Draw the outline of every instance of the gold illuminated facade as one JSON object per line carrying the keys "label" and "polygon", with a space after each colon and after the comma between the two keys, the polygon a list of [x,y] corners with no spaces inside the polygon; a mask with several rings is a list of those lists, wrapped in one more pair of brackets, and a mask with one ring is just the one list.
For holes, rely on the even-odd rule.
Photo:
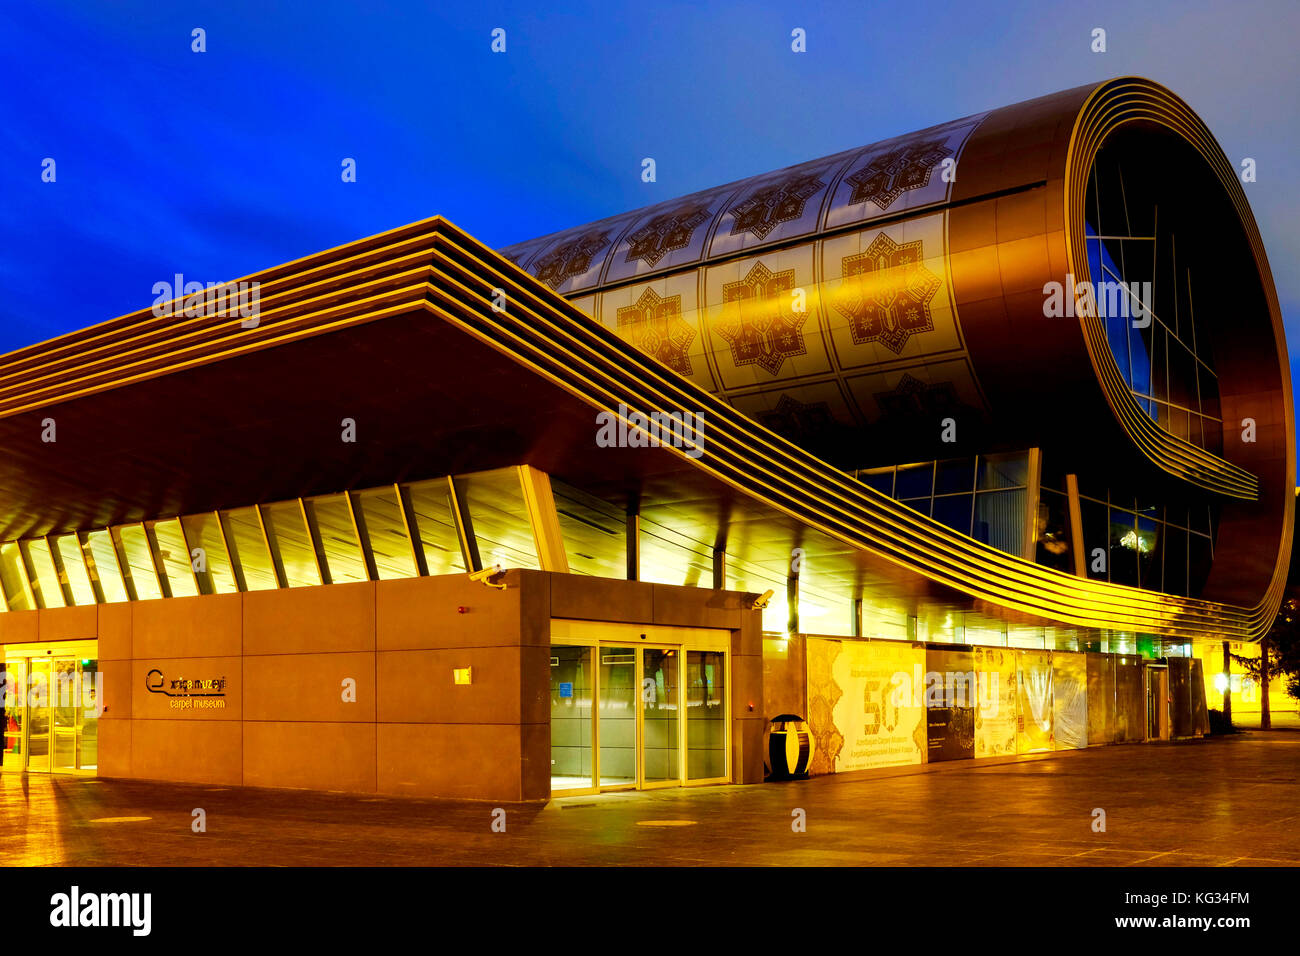
{"label": "gold illuminated facade", "polygon": [[[1006,708],[952,743],[925,739],[925,705],[876,704],[909,761],[1004,755],[1199,732],[1205,716],[1185,689],[1205,679],[1191,644],[1257,641],[1277,612],[1289,560],[1294,502],[1293,410],[1280,313],[1259,235],[1231,165],[1187,106],[1157,84],[1127,78],[1044,97],[493,252],[439,216],[260,272],[257,321],[147,309],[0,358],[0,640],[23,666],[61,641],[91,641],[108,706],[92,737],[101,774],[523,800],[553,791],[759,780],[765,718],[807,711],[824,771],[878,766],[835,711],[881,690],[852,683],[898,665],[999,676]],[[1142,292],[1147,316],[1116,316],[1117,300],[1089,309],[1073,290],[1111,280]],[[345,665],[375,676],[369,710],[335,702]],[[309,762],[315,738],[350,760],[344,768]],[[222,687],[224,705],[181,703],[194,687]],[[183,764],[194,748],[217,755],[210,771]],[[31,726],[6,741],[31,759]],[[1158,716],[1171,698],[1183,700],[1181,724]],[[658,688],[653,709],[632,693],[648,679]]]}

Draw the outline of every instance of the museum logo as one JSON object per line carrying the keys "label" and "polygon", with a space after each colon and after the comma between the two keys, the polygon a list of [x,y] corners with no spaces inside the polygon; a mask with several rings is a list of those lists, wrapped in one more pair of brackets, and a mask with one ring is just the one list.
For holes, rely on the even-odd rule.
{"label": "museum logo", "polygon": [[56,893],[50,898],[51,906],[50,923],[52,927],[66,928],[89,927],[130,927],[136,937],[147,936],[151,933],[151,893],[82,893],[77,885],[73,885],[68,893]]}
{"label": "museum logo", "polygon": [[1076,282],[1073,274],[1067,274],[1065,283],[1050,281],[1043,286],[1044,301],[1043,314],[1048,318],[1071,317],[1131,318],[1133,328],[1148,328],[1151,321],[1152,283],[1148,281],[1141,282],[1105,281],[1100,283]]}
{"label": "museum logo", "polygon": [[597,432],[595,441],[598,447],[637,448],[667,446],[683,449],[687,458],[698,459],[703,454],[704,430],[704,412],[654,412],[649,415],[629,410],[626,405],[620,404],[617,412],[603,411],[596,415]]}
{"label": "museum logo", "polygon": [[173,709],[224,709],[226,705],[225,696],[227,681],[226,677],[194,678],[174,678],[169,680],[161,670],[155,668],[146,673],[145,686],[150,693],[162,695],[170,698],[168,705]]}
{"label": "museum logo", "polygon": [[154,284],[152,288],[155,297],[152,307],[153,315],[160,317],[191,317],[240,318],[242,328],[256,328],[260,322],[260,282],[203,283],[198,281],[185,282],[183,274],[177,273],[172,282],[162,281]]}

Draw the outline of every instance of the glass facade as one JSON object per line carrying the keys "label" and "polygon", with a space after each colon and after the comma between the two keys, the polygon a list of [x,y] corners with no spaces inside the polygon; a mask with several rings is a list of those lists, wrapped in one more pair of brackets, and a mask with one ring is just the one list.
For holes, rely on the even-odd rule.
{"label": "glass facade", "polygon": [[1204,310],[1196,311],[1196,295],[1202,277],[1193,275],[1186,254],[1180,263],[1177,231],[1168,224],[1176,221],[1153,204],[1140,207],[1129,203],[1119,162],[1103,152],[1094,165],[1088,193],[1086,231],[1089,266],[1098,315],[1103,319],[1112,355],[1139,406],[1168,433],[1218,454],[1222,452],[1222,425],[1217,381]]}
{"label": "glass facade", "polygon": [[1005,552],[1020,555],[1024,548],[1029,464],[1027,452],[1017,452],[868,469],[855,473],[859,480],[959,532]]}

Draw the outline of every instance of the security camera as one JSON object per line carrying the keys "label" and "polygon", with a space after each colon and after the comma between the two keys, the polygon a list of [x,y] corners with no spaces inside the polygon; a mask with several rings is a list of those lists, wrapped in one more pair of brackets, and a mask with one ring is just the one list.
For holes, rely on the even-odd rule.
{"label": "security camera", "polygon": [[499,589],[506,589],[506,583],[493,580],[504,573],[504,569],[499,565],[495,564],[491,566],[475,572],[471,572],[469,576],[471,579],[487,586]]}
{"label": "security camera", "polygon": [[768,589],[751,604],[752,609],[762,610],[766,608],[774,594],[774,589]]}

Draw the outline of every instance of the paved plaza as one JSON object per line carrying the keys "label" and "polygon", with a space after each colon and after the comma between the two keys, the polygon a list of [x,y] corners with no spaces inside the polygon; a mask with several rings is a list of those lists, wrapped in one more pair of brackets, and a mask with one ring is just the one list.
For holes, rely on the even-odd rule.
{"label": "paved plaza", "polygon": [[[791,783],[571,797],[542,807],[432,801],[337,793],[227,788],[43,775],[0,774],[0,863],[7,865],[639,865],[976,865],[1083,866],[1300,865],[1300,732],[1255,732],[1235,737],[1164,744],[1116,746],[992,765],[972,761],[915,768],[906,773],[844,775]],[[206,833],[193,832],[194,809],[204,810]],[[1092,830],[1096,809],[1105,811],[1106,832]],[[493,830],[502,810],[505,832]]]}

